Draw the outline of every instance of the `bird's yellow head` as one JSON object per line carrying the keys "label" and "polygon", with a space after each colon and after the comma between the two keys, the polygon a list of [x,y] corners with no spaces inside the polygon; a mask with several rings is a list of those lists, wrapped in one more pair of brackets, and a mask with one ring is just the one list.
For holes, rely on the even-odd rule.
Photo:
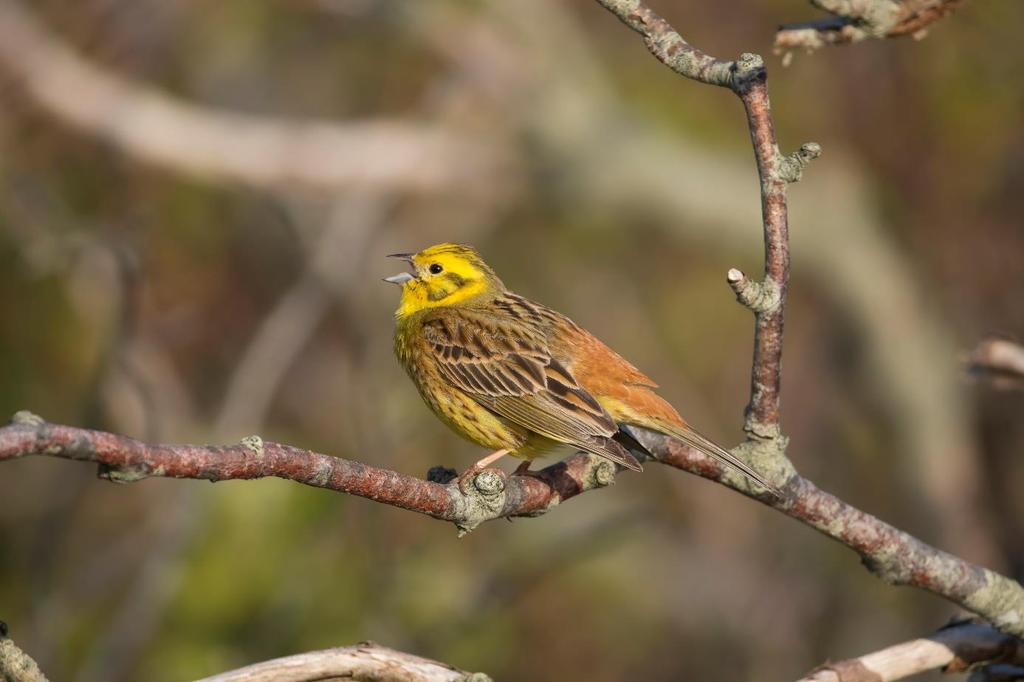
{"label": "bird's yellow head", "polygon": [[442,243],[413,254],[392,254],[388,257],[402,258],[410,264],[412,271],[400,273],[384,280],[402,286],[401,302],[395,317],[402,318],[426,309],[443,306],[451,306],[492,296],[504,290],[504,285],[494,272],[471,246],[459,244]]}

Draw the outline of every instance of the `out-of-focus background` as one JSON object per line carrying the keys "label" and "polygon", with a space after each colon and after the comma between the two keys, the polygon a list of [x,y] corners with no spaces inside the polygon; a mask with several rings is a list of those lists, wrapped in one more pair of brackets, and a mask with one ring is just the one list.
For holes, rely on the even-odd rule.
{"label": "out-of-focus background", "polygon": [[[225,443],[253,434],[419,475],[436,463],[462,468],[482,454],[431,417],[391,355],[391,332],[398,291],[379,280],[396,269],[383,255],[449,240],[475,244],[513,289],[570,314],[644,369],[691,421],[723,443],[738,443],[748,387],[752,323],[724,283],[728,267],[760,273],[761,242],[756,175],[741,106],[729,92],[682,80],[648,56],[639,39],[593,2],[409,0],[1,1],[0,9],[0,413],[29,409],[48,419],[163,441]],[[508,680],[791,679],[815,666],[930,632],[956,612],[923,592],[887,587],[864,570],[851,552],[767,509],[696,477],[653,467],[536,519],[488,524],[460,541],[448,525],[371,502],[275,480],[219,484],[154,479],[123,487],[96,480],[93,467],[37,457],[0,466],[0,613],[17,641],[56,680],[183,680],[278,656],[369,639]],[[1024,569],[1022,463],[1024,395],[964,379],[961,356],[985,336],[1024,337],[1024,42],[1024,4],[970,2],[921,42],[899,39],[796,55],[788,69],[769,53],[775,25],[813,14],[798,0],[654,4],[688,39],[715,55],[766,54],[779,139],[786,151],[817,140],[825,153],[790,192],[793,268],[785,353],[783,412],[794,464],[821,486],[930,542],[1020,578]]]}

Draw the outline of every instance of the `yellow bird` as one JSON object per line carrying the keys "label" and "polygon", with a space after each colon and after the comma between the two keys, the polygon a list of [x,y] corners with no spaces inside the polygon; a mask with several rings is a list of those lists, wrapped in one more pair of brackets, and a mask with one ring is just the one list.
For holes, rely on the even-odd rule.
{"label": "yellow bird", "polygon": [[471,246],[444,242],[414,254],[391,254],[408,262],[412,269],[385,279],[402,287],[401,301],[396,313],[395,353],[433,413],[458,434],[495,452],[473,465],[477,470],[508,454],[526,460],[518,470],[524,472],[533,458],[565,448],[597,454],[631,470],[642,470],[631,451],[647,452],[624,427],[636,426],[670,436],[738,470],[772,492],[778,492],[764,478],[736,456],[692,429],[669,403],[655,393],[656,383],[594,336],[562,314],[509,291],[495,273]]}

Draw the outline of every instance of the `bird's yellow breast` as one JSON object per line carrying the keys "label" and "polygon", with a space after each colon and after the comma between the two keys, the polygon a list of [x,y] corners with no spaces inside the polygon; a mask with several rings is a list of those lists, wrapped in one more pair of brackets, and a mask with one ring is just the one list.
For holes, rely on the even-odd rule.
{"label": "bird's yellow breast", "polygon": [[510,423],[486,409],[465,393],[454,387],[441,376],[435,362],[429,353],[422,351],[420,332],[423,315],[414,314],[398,320],[395,338],[395,351],[397,357],[417,388],[423,400],[439,419],[462,437],[487,448],[515,451],[526,445],[529,438],[528,431]]}

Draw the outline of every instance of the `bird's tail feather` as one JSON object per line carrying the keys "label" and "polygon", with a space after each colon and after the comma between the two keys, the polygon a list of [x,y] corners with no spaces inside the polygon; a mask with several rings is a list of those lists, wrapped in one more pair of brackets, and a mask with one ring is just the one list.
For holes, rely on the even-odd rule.
{"label": "bird's tail feather", "polygon": [[637,459],[622,445],[611,437],[595,436],[589,439],[578,441],[572,444],[577,449],[606,458],[616,464],[633,471],[642,472],[643,468]]}
{"label": "bird's tail feather", "polygon": [[640,462],[648,458],[654,459],[653,455],[634,435],[629,429],[629,425],[625,424],[620,424],[619,429],[611,438],[624,448]]}
{"label": "bird's tail feather", "polygon": [[699,433],[689,428],[666,424],[658,427],[662,432],[692,447],[724,464],[740,472],[779,498],[783,498],[782,493],[749,465],[745,462],[730,452]]}

